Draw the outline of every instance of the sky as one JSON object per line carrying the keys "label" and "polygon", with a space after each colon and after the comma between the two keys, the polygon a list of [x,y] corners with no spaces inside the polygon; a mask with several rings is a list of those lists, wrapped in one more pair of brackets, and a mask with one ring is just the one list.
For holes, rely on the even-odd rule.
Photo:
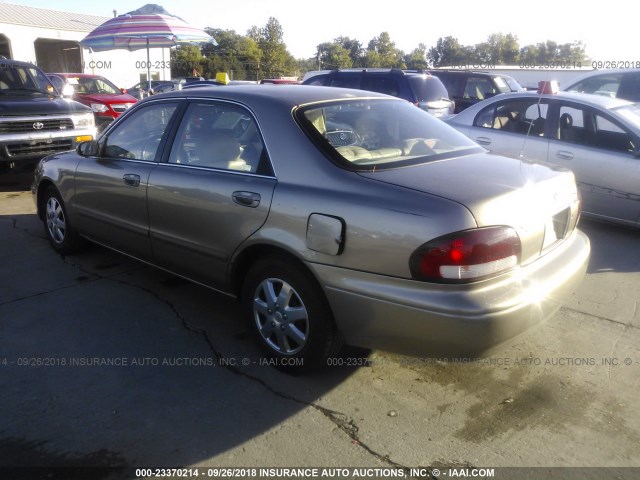
{"label": "sky", "polygon": [[[285,45],[295,58],[314,58],[317,44],[331,41],[341,35],[359,40],[365,47],[371,39],[386,31],[398,48],[408,53],[423,43],[432,48],[440,37],[453,36],[463,45],[471,45],[484,41],[492,33],[511,33],[517,36],[520,46],[551,40],[561,43],[581,41],[586,45],[587,55],[593,60],[603,62],[621,61],[640,62],[640,50],[637,46],[638,21],[640,17],[640,3],[633,0],[613,0],[597,5],[586,1],[564,0],[528,2],[524,1],[497,2],[466,0],[429,2],[425,0],[396,0],[392,2],[352,0],[324,0],[320,2],[306,2],[302,0],[232,0],[228,1],[162,0],[151,0],[150,3],[158,3],[171,13],[200,28],[209,27],[235,31],[243,35],[253,26],[263,27],[270,17],[275,17],[283,27]],[[85,0],[0,0],[6,3],[112,17],[114,9],[121,15],[145,4],[144,0],[136,2],[119,0],[94,2]]]}

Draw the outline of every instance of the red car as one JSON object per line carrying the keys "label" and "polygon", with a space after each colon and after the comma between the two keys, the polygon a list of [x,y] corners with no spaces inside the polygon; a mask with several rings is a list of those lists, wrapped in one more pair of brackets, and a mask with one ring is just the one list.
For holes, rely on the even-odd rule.
{"label": "red car", "polygon": [[67,84],[74,88],[73,99],[90,107],[94,113],[98,132],[103,129],[122,113],[131,107],[138,99],[122,91],[107,79],[98,75],[78,73],[52,73],[47,75],[52,82],[61,92]]}

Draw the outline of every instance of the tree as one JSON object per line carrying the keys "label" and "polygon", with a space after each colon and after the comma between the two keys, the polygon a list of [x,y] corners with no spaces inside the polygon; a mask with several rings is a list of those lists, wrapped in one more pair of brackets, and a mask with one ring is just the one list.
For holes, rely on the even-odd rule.
{"label": "tree", "polygon": [[191,45],[183,45],[171,50],[170,56],[171,68],[171,73],[172,77],[192,76],[195,69],[201,74],[203,58],[199,47]]}
{"label": "tree", "polygon": [[343,46],[336,42],[325,42],[317,46],[317,69],[325,69],[348,68],[354,66],[348,50],[346,50]]}
{"label": "tree", "polygon": [[[366,67],[407,68],[403,61],[404,53],[395,47],[395,43],[391,41],[388,32],[382,32],[378,37],[374,37],[369,43],[367,49],[367,55],[366,57],[367,63]],[[375,65],[371,64],[370,62],[375,63]]]}
{"label": "tree", "polygon": [[413,69],[417,70],[429,68],[429,64],[427,58],[427,48],[424,43],[420,43],[418,47],[404,57],[404,62],[408,69]]}
{"label": "tree", "polygon": [[353,67],[363,67],[363,61],[365,54],[364,49],[362,43],[357,40],[348,37],[340,36],[333,41],[340,45],[349,52],[351,63]]}
{"label": "tree", "polygon": [[466,61],[468,52],[466,52],[457,39],[448,35],[447,37],[443,38],[442,37],[437,40],[436,46],[430,48],[427,54],[428,59],[435,67],[460,65]]}
{"label": "tree", "polygon": [[203,53],[206,58],[205,63],[205,69],[208,77],[214,77],[217,72],[228,72],[231,78],[241,80],[248,79],[257,80],[257,72],[261,57],[261,53],[255,41],[249,37],[238,34],[232,30],[225,30],[219,29],[207,28],[204,30],[216,40],[217,45],[206,45],[203,49]]}
{"label": "tree", "polygon": [[519,58],[520,49],[516,36],[510,34],[505,35],[501,33],[490,34],[486,41],[475,45],[474,63],[482,65],[494,65],[503,64],[512,65],[516,64]]}
{"label": "tree", "polygon": [[255,41],[261,53],[261,59],[258,75],[264,78],[285,76],[296,74],[296,62],[292,55],[287,51],[286,46],[283,41],[283,30],[280,24],[276,18],[270,17],[265,26],[261,28],[254,26],[247,32],[247,36]]}

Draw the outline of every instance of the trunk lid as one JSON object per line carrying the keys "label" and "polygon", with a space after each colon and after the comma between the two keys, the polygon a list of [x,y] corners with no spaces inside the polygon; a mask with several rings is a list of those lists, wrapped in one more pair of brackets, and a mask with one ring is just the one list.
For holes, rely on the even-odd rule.
{"label": "trunk lid", "polygon": [[513,227],[519,235],[522,246],[521,264],[526,264],[534,260],[568,236],[575,227],[579,214],[579,201],[574,177],[572,172],[548,165],[535,164],[511,158],[482,153],[403,168],[359,173],[364,177],[439,196],[462,204],[472,213],[479,227],[505,225]]}

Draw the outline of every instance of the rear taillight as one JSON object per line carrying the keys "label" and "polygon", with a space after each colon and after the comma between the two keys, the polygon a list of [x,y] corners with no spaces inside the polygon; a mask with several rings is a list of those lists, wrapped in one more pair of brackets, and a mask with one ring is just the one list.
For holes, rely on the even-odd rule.
{"label": "rear taillight", "polygon": [[418,248],[412,255],[410,259],[410,269],[413,278],[417,280],[445,283],[468,283],[488,278],[505,272],[519,265],[521,250],[521,243],[516,231],[512,228],[504,226],[496,226],[464,231],[446,235],[430,241]]}

